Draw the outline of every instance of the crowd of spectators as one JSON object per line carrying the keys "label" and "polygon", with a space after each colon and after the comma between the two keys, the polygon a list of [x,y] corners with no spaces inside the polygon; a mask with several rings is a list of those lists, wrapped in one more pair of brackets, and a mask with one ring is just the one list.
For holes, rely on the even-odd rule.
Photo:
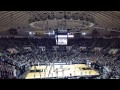
{"label": "crowd of spectators", "polygon": [[[0,78],[10,78],[8,79],[14,78],[18,78],[22,75],[33,65],[37,65],[39,61],[40,64],[55,63],[65,63],[67,64],[72,62],[73,63],[86,63],[87,59],[88,60],[95,64],[99,66],[98,71],[99,71],[101,75],[100,78],[115,78],[119,76],[120,76],[120,64],[119,66],[120,60],[120,55],[119,50],[116,54],[108,53],[110,49],[120,49],[120,39],[112,39],[94,38],[91,39],[87,38],[78,38],[73,40],[73,39],[68,41],[68,45],[72,47],[70,48],[72,49],[68,50],[62,47],[67,47],[65,46],[61,46],[57,49],[56,50],[52,47],[56,45],[56,44],[54,39],[42,38],[43,39],[31,38],[1,38],[0,41],[0,54],[1,52],[0,61]],[[15,48],[18,52],[16,53],[12,53],[12,54],[6,50],[10,48]],[[98,52],[94,51],[95,46],[96,47],[99,47],[103,48],[99,51]],[[30,47],[28,50],[24,49],[24,47]],[[43,49],[39,48],[42,46],[46,47]],[[79,47],[87,47],[83,49],[82,49]],[[108,70],[104,69],[106,68],[110,69]],[[104,71],[106,70],[106,72],[104,75]],[[15,71],[16,69],[16,73]]]}
{"label": "crowd of spectators", "polygon": [[3,79],[11,79],[15,78],[13,74],[13,67],[10,65],[4,62],[0,62],[0,78]]}

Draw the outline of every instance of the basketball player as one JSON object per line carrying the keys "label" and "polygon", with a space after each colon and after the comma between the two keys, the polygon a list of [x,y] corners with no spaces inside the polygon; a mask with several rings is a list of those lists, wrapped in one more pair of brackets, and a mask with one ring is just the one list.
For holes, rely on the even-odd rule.
{"label": "basketball player", "polygon": [[64,69],[62,69],[62,73],[64,77]]}
{"label": "basketball player", "polygon": [[34,73],[34,77],[35,79],[35,75]]}
{"label": "basketball player", "polygon": [[58,69],[56,67],[56,74],[58,78]]}
{"label": "basketball player", "polygon": [[91,71],[89,71],[89,76],[91,73]]}
{"label": "basketball player", "polygon": [[74,75],[76,75],[75,71],[74,70]]}

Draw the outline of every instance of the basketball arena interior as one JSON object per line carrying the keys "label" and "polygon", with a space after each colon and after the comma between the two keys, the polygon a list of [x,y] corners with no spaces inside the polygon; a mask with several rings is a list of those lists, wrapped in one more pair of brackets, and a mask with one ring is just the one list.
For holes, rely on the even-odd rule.
{"label": "basketball arena interior", "polygon": [[120,79],[120,11],[0,11],[0,79]]}

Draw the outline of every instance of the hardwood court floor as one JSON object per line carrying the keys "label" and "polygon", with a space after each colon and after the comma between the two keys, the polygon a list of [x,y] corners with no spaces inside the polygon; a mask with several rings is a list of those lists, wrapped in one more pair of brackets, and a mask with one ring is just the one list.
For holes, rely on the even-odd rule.
{"label": "hardwood court floor", "polygon": [[46,65],[36,66],[32,66],[30,71],[27,75],[25,79],[30,79],[39,78],[43,78],[58,77],[62,77],[77,76],[88,76],[95,75],[99,75],[99,73],[95,70],[94,70],[86,65],[84,64],[79,64],[65,65],[57,65],[53,64],[55,65]]}

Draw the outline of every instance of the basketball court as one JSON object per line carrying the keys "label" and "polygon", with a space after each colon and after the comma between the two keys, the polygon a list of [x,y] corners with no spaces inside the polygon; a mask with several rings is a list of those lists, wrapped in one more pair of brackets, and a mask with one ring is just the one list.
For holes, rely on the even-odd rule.
{"label": "basketball court", "polygon": [[55,63],[53,64],[44,65],[36,66],[32,66],[28,74],[27,74],[25,79],[33,79],[37,78],[35,79],[39,78],[37,79],[44,78],[52,78],[56,77],[60,78],[64,77],[79,76],[86,76],[99,75],[99,73],[95,70],[90,67],[86,66],[88,65],[82,64],[76,64],[68,65],[62,64],[64,65],[55,64]]}

